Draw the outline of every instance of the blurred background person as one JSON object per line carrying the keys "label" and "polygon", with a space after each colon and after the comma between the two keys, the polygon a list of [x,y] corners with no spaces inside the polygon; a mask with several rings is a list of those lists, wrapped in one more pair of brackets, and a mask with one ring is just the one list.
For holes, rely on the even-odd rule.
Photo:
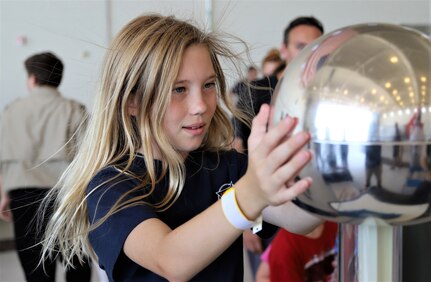
{"label": "blurred background person", "polygon": [[306,235],[300,235],[294,234],[283,229],[280,229],[271,244],[271,249],[269,253],[269,262],[270,281],[275,282],[293,282],[316,281],[337,281],[335,276],[336,240],[338,229],[337,223],[331,222],[325,222]]}
{"label": "blurred background person", "polygon": [[257,270],[256,277],[256,282],[271,282],[270,278],[269,259],[269,255],[272,245],[270,244],[265,250],[260,257],[261,261],[261,262]]}
{"label": "blurred background person", "polygon": [[262,73],[264,77],[270,76],[274,75],[274,73],[277,69],[283,62],[280,51],[276,48],[271,48],[267,53],[265,57],[263,58],[262,63]]}
{"label": "blurred background person", "polygon": [[321,36],[324,32],[324,28],[321,22],[316,18],[312,16],[300,16],[291,21],[284,31],[282,44],[281,45],[281,50],[280,50],[282,58],[286,61],[287,64],[296,57],[303,48]]}
{"label": "blurred background person", "polygon": [[258,72],[255,66],[251,65],[249,66],[248,66],[245,78],[239,81],[232,87],[231,92],[236,95],[246,90],[243,88],[245,87],[253,81],[257,79],[258,75]]}
{"label": "blurred background person", "polygon": [[[242,110],[251,108],[256,115],[262,104],[267,103],[271,103],[271,97],[279,79],[283,76],[285,68],[291,59],[296,57],[299,52],[307,45],[319,37],[324,33],[324,28],[321,22],[313,16],[300,16],[291,21],[284,30],[281,45],[281,49],[279,52],[269,51],[263,61],[264,64],[268,59],[267,58],[279,55],[285,61],[278,64],[271,74],[260,79],[251,82],[251,89],[241,89],[245,92],[238,92],[238,107]],[[243,151],[247,151],[247,142],[250,132],[248,125],[238,122],[236,124],[238,128],[238,138],[241,140],[239,150]],[[276,54],[270,56],[271,53]]]}
{"label": "blurred background person", "polygon": [[[231,103],[237,107],[239,107],[238,103],[241,95],[244,95],[249,92],[250,86],[252,82],[256,80],[258,76],[258,72],[256,66],[251,65],[247,68],[247,72],[245,78],[237,82],[231,89],[229,95]],[[240,132],[241,128],[239,120],[232,119],[236,133],[235,134],[235,139],[232,147],[236,149],[236,150],[240,152],[244,152],[245,148],[243,144],[243,138],[240,137],[242,133]]]}
{"label": "blurred background person", "polygon": [[[27,281],[55,281],[56,262],[55,258],[40,265],[41,246],[40,241],[51,212],[51,208],[46,208],[47,214],[40,214],[44,219],[35,218],[39,211],[40,203],[50,188],[54,186],[74,156],[75,151],[78,141],[79,131],[83,124],[86,114],[85,106],[73,100],[63,97],[58,90],[63,76],[63,62],[52,53],[46,52],[33,55],[25,60],[24,64],[28,75],[27,80],[28,95],[13,102],[4,110],[1,121],[0,144],[0,190],[1,194],[0,203],[0,218],[6,221],[12,221],[14,229],[14,236],[17,253]],[[87,261],[78,267],[66,270],[66,281],[91,281],[91,264]]]}
{"label": "blurred background person", "polygon": [[[301,16],[296,18],[289,23],[285,29],[283,35],[281,52],[277,52],[270,50],[265,58],[273,56],[277,58],[278,55],[287,59],[285,62],[281,61],[274,70],[272,74],[252,82],[250,88],[245,90],[246,92],[238,94],[239,99],[237,104],[239,108],[245,111],[251,107],[256,115],[262,104],[270,104],[273,92],[279,80],[283,75],[284,71],[289,60],[293,59],[305,46],[321,36],[324,32],[323,26],[319,20],[313,17],[305,17]],[[261,239],[250,231],[245,231],[243,235],[244,241],[244,246],[247,251],[253,275],[255,275],[261,262],[260,255],[264,251],[271,241]],[[234,120],[237,134],[235,148],[240,151],[247,153],[247,141],[250,134],[249,126]],[[269,59],[263,59],[264,62]]]}
{"label": "blurred background person", "polygon": [[252,65],[247,68],[247,72],[246,73],[245,78],[239,81],[231,88],[230,92],[232,100],[232,103],[236,104],[238,102],[239,96],[242,93],[246,92],[251,82],[257,79],[258,75],[258,72],[255,66]]}

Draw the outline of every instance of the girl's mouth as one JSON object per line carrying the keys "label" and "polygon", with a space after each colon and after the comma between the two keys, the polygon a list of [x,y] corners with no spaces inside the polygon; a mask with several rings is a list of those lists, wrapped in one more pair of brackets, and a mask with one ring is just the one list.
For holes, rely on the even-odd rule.
{"label": "girl's mouth", "polygon": [[193,135],[200,135],[204,133],[205,131],[205,126],[204,124],[200,124],[200,125],[187,126],[183,127],[187,132]]}

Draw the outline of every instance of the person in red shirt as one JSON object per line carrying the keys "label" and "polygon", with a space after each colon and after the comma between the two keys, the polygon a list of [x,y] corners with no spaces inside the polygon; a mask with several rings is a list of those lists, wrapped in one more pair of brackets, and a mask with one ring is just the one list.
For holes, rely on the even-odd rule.
{"label": "person in red shirt", "polygon": [[273,282],[281,281],[285,282],[324,281],[337,281],[334,272],[334,262],[336,255],[336,245],[335,245],[338,227],[336,222],[325,222],[306,235],[299,235],[280,229],[271,244],[271,250],[269,254],[269,259],[270,281]]}

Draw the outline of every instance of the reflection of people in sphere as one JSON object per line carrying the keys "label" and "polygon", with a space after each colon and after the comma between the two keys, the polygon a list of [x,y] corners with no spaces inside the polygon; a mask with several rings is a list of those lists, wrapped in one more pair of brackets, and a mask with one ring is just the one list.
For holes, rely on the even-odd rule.
{"label": "reflection of people in sphere", "polygon": [[322,174],[323,179],[327,182],[337,182],[352,181],[353,179],[349,170],[347,161],[348,153],[348,146],[344,144],[321,144],[315,143],[315,149],[317,161]]}
{"label": "reflection of people in sphere", "polygon": [[[421,172],[422,168],[420,163],[420,159],[422,154],[423,146],[418,144],[415,144],[411,146],[411,156],[409,170],[409,175],[412,179],[415,175],[415,173]],[[425,137],[423,129],[423,123],[421,123],[420,119],[420,115],[418,115],[418,116],[415,120],[410,136],[409,141],[414,142],[425,141]]]}
{"label": "reflection of people in sphere", "polygon": [[[402,163],[402,159],[403,149],[401,145],[395,144],[393,147],[393,164],[391,168],[400,167]],[[395,125],[395,129],[394,142],[399,142],[402,140],[401,133],[398,123],[396,121]]]}
{"label": "reflection of people in sphere", "polygon": [[371,146],[366,146],[365,151],[366,149],[366,164],[365,162],[366,170],[366,187],[369,187],[371,185],[370,180],[371,182],[371,177],[374,175],[376,179],[378,188],[379,187],[381,187],[382,171],[381,145],[369,145]]}

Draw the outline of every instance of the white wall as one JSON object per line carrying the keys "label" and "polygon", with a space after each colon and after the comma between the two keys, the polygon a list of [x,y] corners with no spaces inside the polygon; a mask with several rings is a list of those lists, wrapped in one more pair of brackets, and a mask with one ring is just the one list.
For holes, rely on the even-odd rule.
{"label": "white wall", "polygon": [[[201,26],[206,25],[206,15],[205,2],[212,1],[188,0],[164,1],[89,0],[85,1],[69,0],[16,0],[0,0],[0,111],[13,99],[26,94],[25,82],[26,78],[23,62],[27,57],[36,52],[51,50],[65,61],[65,73],[64,80],[60,88],[64,95],[75,98],[91,106],[98,79],[102,57],[110,39],[121,27],[134,17],[142,13],[155,12],[167,15],[173,14],[181,18],[194,18]],[[278,1],[212,0],[213,28],[238,36],[250,44],[252,60],[258,65],[268,49],[272,47],[279,47],[283,30],[289,21],[298,15],[314,15],[323,22],[327,31],[352,24],[364,22],[385,22],[399,24],[412,24],[431,25],[431,0],[379,0],[369,1],[363,0],[351,1],[302,0],[298,1],[290,0]],[[27,44],[20,46],[15,40],[20,36],[26,36]]]}
{"label": "white wall", "polygon": [[[27,94],[26,89],[26,75],[23,63],[26,58],[36,52],[50,50],[57,54],[65,62],[65,74],[60,89],[64,94],[84,102],[90,101],[95,88],[97,73],[104,51],[103,47],[107,45],[107,36],[105,26],[105,1],[0,1],[0,93],[1,97],[0,104],[0,110],[14,98]],[[20,46],[15,40],[24,35],[27,39],[27,44]]]}

